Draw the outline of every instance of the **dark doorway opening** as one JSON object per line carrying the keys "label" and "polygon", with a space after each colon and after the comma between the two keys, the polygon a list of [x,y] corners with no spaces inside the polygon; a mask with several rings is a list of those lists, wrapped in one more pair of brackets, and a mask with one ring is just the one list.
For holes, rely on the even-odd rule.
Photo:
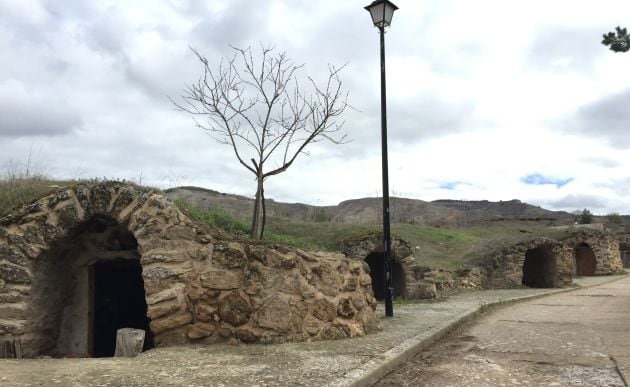
{"label": "dark doorway opening", "polygon": [[[383,259],[383,252],[372,252],[364,259],[370,268],[370,274],[372,281],[372,286],[374,297],[381,302],[385,297],[384,293],[385,289]],[[405,274],[402,266],[399,262],[392,261],[392,285],[394,298],[406,296],[406,285]]]}
{"label": "dark doorway opening", "polygon": [[591,276],[595,275],[596,265],[596,260],[595,255],[592,249],[587,243],[582,243],[575,248],[575,254],[576,276]]}
{"label": "dark doorway opening", "polygon": [[406,283],[405,274],[403,268],[401,264],[397,262],[392,262],[392,286],[394,289],[394,298],[399,297],[406,297]]}
{"label": "dark doorway opening", "polygon": [[115,260],[101,261],[94,264],[91,272],[92,284],[91,295],[92,299],[91,314],[92,318],[91,337],[92,349],[91,353],[93,357],[108,357],[113,356],[115,351],[116,331],[121,328],[134,328],[146,330],[145,337],[144,350],[154,347],[153,336],[149,328],[149,321],[147,317],[147,306],[145,298],[144,285],[142,278],[142,268],[139,260],[117,259]]}
{"label": "dark doorway opening", "polygon": [[383,256],[382,252],[372,252],[365,258],[365,262],[367,263],[370,268],[370,274],[372,281],[372,287],[375,298],[380,301],[384,299],[384,286],[385,288],[384,277]]}
{"label": "dark doorway opening", "polygon": [[522,284],[529,287],[536,288],[551,288],[557,286],[556,280],[557,274],[555,258],[549,247],[543,247],[545,246],[527,250],[525,256],[525,260],[523,266],[523,271]]}

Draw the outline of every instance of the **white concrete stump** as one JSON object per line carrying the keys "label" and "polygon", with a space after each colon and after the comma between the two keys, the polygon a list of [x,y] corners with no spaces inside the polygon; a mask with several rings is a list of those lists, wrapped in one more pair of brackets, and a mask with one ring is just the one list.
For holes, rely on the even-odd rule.
{"label": "white concrete stump", "polygon": [[140,329],[122,328],[117,330],[115,354],[114,357],[135,357],[141,353],[142,353],[145,336],[145,331]]}

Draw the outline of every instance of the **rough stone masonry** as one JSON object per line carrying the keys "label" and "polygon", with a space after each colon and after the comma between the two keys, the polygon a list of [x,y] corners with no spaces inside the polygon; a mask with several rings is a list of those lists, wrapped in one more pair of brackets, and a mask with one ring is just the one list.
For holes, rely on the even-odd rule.
{"label": "rough stone masonry", "polygon": [[260,245],[222,239],[215,233],[197,224],[170,202],[158,191],[120,182],[104,182],[92,181],[61,189],[0,220],[0,344],[5,356],[26,357],[73,352],[89,352],[90,345],[89,286],[89,268],[99,262],[116,259],[139,260],[151,333],[157,346],[191,343],[212,343],[229,339],[247,342],[274,342],[330,339],[359,336],[376,329],[375,300],[372,293],[369,269],[364,262],[346,259],[342,254],[308,252],[289,247]]}

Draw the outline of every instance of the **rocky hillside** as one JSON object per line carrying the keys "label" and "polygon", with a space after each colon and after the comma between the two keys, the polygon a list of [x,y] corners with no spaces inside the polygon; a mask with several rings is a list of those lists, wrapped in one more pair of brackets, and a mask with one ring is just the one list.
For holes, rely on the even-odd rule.
{"label": "rocky hillside", "polygon": [[[559,211],[551,211],[516,200],[495,202],[485,201],[467,201],[441,200],[430,202],[420,200],[400,198],[390,198],[390,209],[393,223],[410,223],[423,225],[451,227],[468,226],[490,221],[513,220],[540,220],[559,225],[572,223],[575,215]],[[363,198],[344,201],[335,206],[314,206],[298,203],[281,203],[268,198],[266,202],[268,216],[284,218],[294,221],[333,222],[367,224],[380,222],[382,217],[382,200],[378,198]],[[222,208],[231,215],[238,218],[248,219],[253,209],[253,200],[244,196],[221,193],[216,191],[195,187],[180,187],[167,190],[167,195],[173,199],[182,199],[196,207],[206,209],[214,207]]]}

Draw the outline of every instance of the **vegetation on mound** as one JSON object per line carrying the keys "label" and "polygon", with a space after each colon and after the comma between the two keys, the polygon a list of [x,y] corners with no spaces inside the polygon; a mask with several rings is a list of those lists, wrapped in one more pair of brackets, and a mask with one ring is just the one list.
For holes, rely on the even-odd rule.
{"label": "vegetation on mound", "polygon": [[56,191],[61,186],[71,184],[74,182],[53,180],[43,176],[35,175],[37,176],[8,176],[0,180],[0,217],[4,217],[14,210],[24,205],[28,204]]}
{"label": "vegetation on mound", "polygon": [[[179,199],[174,201],[178,207],[195,221],[203,226],[214,230],[236,239],[247,239],[250,232],[250,226],[245,220],[232,217],[230,214],[221,208],[215,207],[206,210],[193,207],[183,200]],[[293,235],[270,231],[266,233],[265,238],[259,243],[275,243],[313,250],[322,250],[318,246],[313,244],[307,239],[297,237]],[[253,244],[258,242],[250,240]]]}

